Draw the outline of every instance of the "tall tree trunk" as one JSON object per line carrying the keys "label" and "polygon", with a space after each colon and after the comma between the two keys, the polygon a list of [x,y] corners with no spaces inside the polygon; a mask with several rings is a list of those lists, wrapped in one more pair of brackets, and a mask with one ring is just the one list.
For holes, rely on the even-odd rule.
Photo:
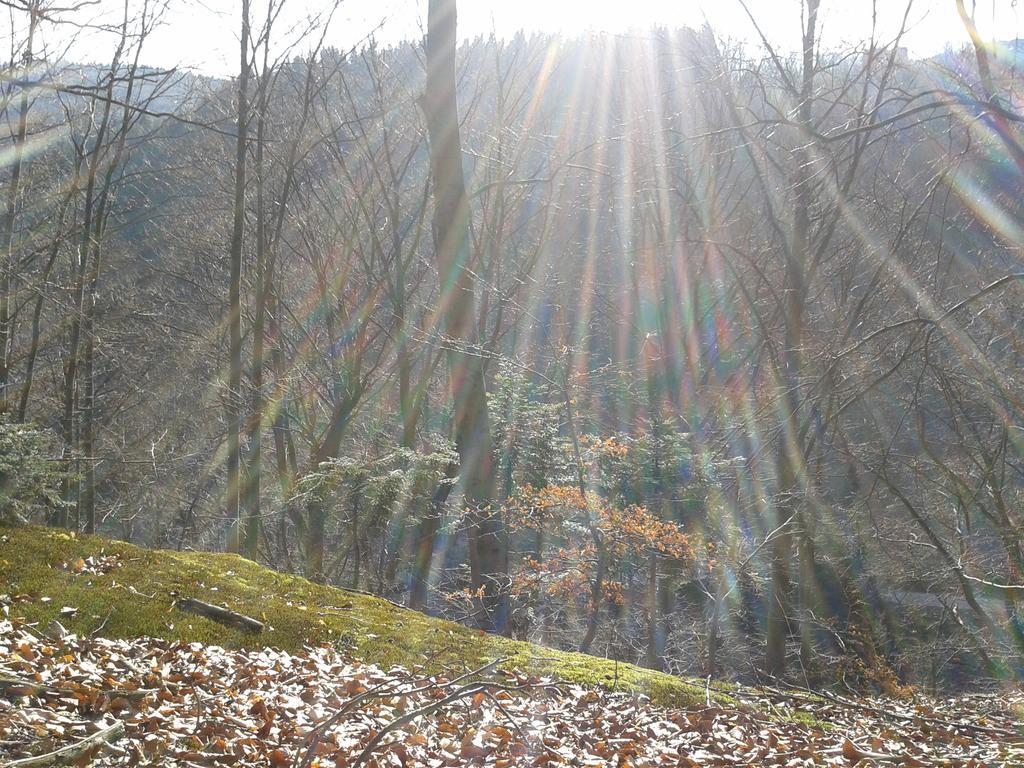
{"label": "tall tree trunk", "polygon": [[96,440],[95,419],[96,400],[95,395],[95,335],[94,331],[95,301],[94,293],[90,292],[86,317],[88,326],[82,363],[80,408],[81,420],[81,450],[85,463],[79,500],[80,522],[84,519],[84,532],[92,535],[96,531],[96,469],[95,444]]}
{"label": "tall tree trunk", "polygon": [[590,582],[590,591],[587,622],[585,633],[579,644],[579,650],[583,653],[589,653],[599,629],[604,599],[604,584],[608,563],[607,549],[604,537],[595,515],[588,502],[583,459],[570,390],[570,372],[567,368],[562,392],[574,461],[577,487],[587,517],[586,524],[589,536],[594,549],[595,563],[593,576]]}
{"label": "tall tree trunk", "polygon": [[[798,109],[801,148],[796,152],[795,199],[792,235],[787,251],[783,293],[784,339],[782,380],[784,411],[782,430],[783,443],[778,453],[778,491],[776,497],[774,527],[779,531],[773,543],[771,559],[771,578],[767,616],[765,672],[773,676],[784,675],[786,663],[786,640],[790,630],[788,613],[795,529],[801,537],[807,535],[799,520],[804,509],[801,485],[804,481],[803,447],[800,443],[799,412],[801,404],[801,388],[804,311],[807,292],[805,283],[810,237],[810,224],[812,157],[805,144],[810,138],[815,62],[816,28],[819,0],[808,0],[806,24],[803,35],[803,70]],[[801,545],[800,554],[807,554],[811,548]]]}
{"label": "tall tree trunk", "polygon": [[399,408],[402,425],[402,447],[412,449],[415,445],[417,418],[415,409],[417,402],[411,387],[412,371],[412,352],[408,337],[407,310],[405,292],[406,274],[402,262],[402,253],[396,249],[398,256],[398,267],[395,280],[395,332],[398,339],[398,350]]}
{"label": "tall tree trunk", "polygon": [[316,498],[308,504],[305,517],[300,526],[299,534],[303,545],[304,567],[304,575],[312,581],[320,583],[325,582],[324,562],[326,523],[329,512],[325,500]]}
{"label": "tall tree trunk", "polygon": [[[452,486],[450,482],[445,482],[439,485],[432,498],[427,515],[417,526],[416,541],[412,577],[407,606],[414,610],[422,610],[426,607],[431,577],[431,569],[437,536],[440,530],[444,515],[444,511]],[[458,473],[458,467],[453,464],[446,469],[446,480],[454,479]]]}
{"label": "tall tree trunk", "polygon": [[[14,227],[24,155],[29,107],[27,86],[22,86],[20,95],[18,121],[15,137],[10,179],[7,190],[6,203],[0,229],[5,260],[0,279],[0,414],[9,411],[8,392],[13,345],[12,287],[11,278],[15,268],[14,247]],[[26,71],[32,65],[33,47],[39,12],[36,0],[28,4],[29,22],[26,45],[23,61]]]}
{"label": "tall tree trunk", "polygon": [[[18,423],[26,421],[27,414],[41,338],[41,319],[45,296],[45,292],[41,288],[35,299],[32,317],[29,347],[26,356],[24,379],[20,392],[17,419]],[[56,233],[50,246],[49,255],[39,281],[40,286],[47,285],[59,255],[64,235],[63,230],[70,204],[78,192],[77,182],[73,180],[62,200],[56,220]],[[77,180],[80,167],[80,160],[75,166],[75,172],[73,178]]]}
{"label": "tall tree trunk", "polygon": [[[127,130],[127,113],[126,109],[122,128],[121,141],[105,176],[97,207],[92,239],[92,254],[82,307],[82,331],[84,338],[84,348],[81,361],[78,416],[80,421],[80,449],[84,462],[79,500],[79,522],[84,521],[85,533],[95,533],[96,523],[96,407],[95,378],[97,302],[103,255],[102,243],[108,214],[113,175],[120,160],[124,137]],[[130,86],[127,98],[131,97]]]}
{"label": "tall tree trunk", "polygon": [[[324,570],[325,537],[331,508],[327,498],[320,494],[314,494],[313,498],[306,503],[305,518],[300,514],[295,518],[304,552],[306,578],[322,582],[326,577]],[[341,444],[355,410],[363,394],[362,387],[344,394],[340,394],[334,406],[327,429],[313,453],[310,464],[310,471],[316,471],[325,462],[337,458],[341,448]]]}
{"label": "tall tree trunk", "polygon": [[87,274],[89,260],[93,252],[94,222],[96,218],[96,185],[103,144],[106,139],[109,122],[112,85],[107,88],[107,97],[93,149],[87,163],[87,178],[85,186],[81,236],[71,267],[73,281],[68,352],[63,366],[61,430],[63,442],[62,458],[71,463],[66,468],[71,471],[63,482],[62,497],[65,504],[57,511],[54,522],[61,527],[69,525],[68,510],[71,503],[75,504],[77,511],[81,485],[75,476],[79,467],[77,460],[79,429],[79,396],[82,336],[85,329]]}
{"label": "tall tree trunk", "polygon": [[250,29],[249,0],[242,0],[242,10],[240,48],[240,63],[237,96],[235,170],[233,223],[229,254],[230,271],[228,320],[229,338],[229,376],[227,398],[227,517],[231,526],[227,540],[227,550],[239,552],[242,538],[241,477],[241,444],[242,400],[241,385],[242,363],[241,302],[241,282],[245,205],[245,183],[248,123],[249,47]]}
{"label": "tall tree trunk", "polygon": [[352,514],[350,528],[350,539],[354,554],[352,586],[353,590],[359,590],[360,586],[362,563],[362,551],[360,535],[360,493],[358,489],[352,493]]}
{"label": "tall tree trunk", "polygon": [[[96,322],[100,280],[102,272],[103,245],[115,189],[115,176],[121,167],[131,123],[131,104],[136,85],[135,79],[142,45],[141,39],[135,51],[134,60],[128,67],[119,129],[113,136],[112,152],[104,176],[98,199],[91,246],[92,255],[84,299],[82,320],[85,343],[82,370],[81,395],[81,447],[85,461],[84,480],[79,504],[80,515],[85,521],[85,533],[94,533],[96,528],[96,461],[95,449],[97,439],[96,418],[95,367],[97,340]],[[128,19],[126,15],[121,28],[122,40],[128,40]]]}
{"label": "tall tree trunk", "polygon": [[433,232],[441,292],[442,329],[447,341],[450,387],[454,405],[453,423],[456,446],[460,457],[460,481],[470,521],[470,564],[474,587],[483,588],[482,624],[493,631],[506,632],[508,627],[507,562],[506,532],[499,510],[493,506],[494,487],[493,456],[482,358],[476,353],[475,280],[469,265],[469,206],[464,179],[456,93],[456,0],[429,0],[426,48],[427,83],[422,103],[426,117],[434,198]]}
{"label": "tall tree trunk", "polygon": [[648,572],[646,600],[648,617],[645,666],[652,669],[661,669],[662,664],[659,631],[659,592],[658,569],[658,553],[652,550],[648,555]]}
{"label": "tall tree trunk", "polygon": [[266,322],[267,302],[268,250],[267,213],[265,209],[265,168],[264,158],[266,123],[269,54],[265,42],[262,74],[257,91],[259,107],[256,134],[256,240],[255,293],[250,380],[252,398],[250,419],[246,431],[250,445],[241,504],[245,518],[241,538],[240,553],[252,560],[256,559],[261,526],[262,442],[263,416],[265,406],[264,379],[264,363],[267,326]]}
{"label": "tall tree trunk", "polygon": [[727,607],[725,603],[729,591],[727,573],[724,565],[718,564],[711,574],[714,585],[715,592],[710,605],[707,635],[707,653],[704,670],[704,675],[715,679],[718,675],[720,650],[722,643],[722,616]]}

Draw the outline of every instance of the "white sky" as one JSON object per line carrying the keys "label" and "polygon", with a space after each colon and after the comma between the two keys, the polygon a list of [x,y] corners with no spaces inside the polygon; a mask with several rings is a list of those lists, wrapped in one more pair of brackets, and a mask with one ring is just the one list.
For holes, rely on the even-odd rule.
{"label": "white sky", "polygon": [[[672,27],[710,23],[720,35],[741,40],[756,40],[754,28],[737,0],[459,0],[459,26],[462,37],[492,32],[505,37],[520,29],[571,34],[589,30],[627,32],[657,24]],[[171,0],[166,23],[149,42],[146,63],[161,66],[185,66],[213,74],[230,75],[236,71],[239,0]],[[346,49],[383,23],[376,35],[382,42],[421,36],[425,15],[425,0],[344,0],[331,27],[330,41]],[[941,51],[948,43],[958,48],[967,40],[952,0],[914,0],[910,16],[911,30],[904,40],[913,55],[928,55]],[[872,0],[823,0],[820,24],[825,45],[864,40],[871,32]],[[800,0],[748,0],[748,5],[770,40],[784,48],[797,49],[800,29]],[[985,36],[1000,40],[1015,40],[1020,26],[1014,0],[976,0],[978,25]],[[286,0],[286,12],[278,27],[279,31],[308,29],[308,18],[323,7],[322,1]],[[100,60],[110,53],[107,37],[96,32],[79,42],[68,57],[80,60]],[[905,10],[904,0],[878,0],[878,27],[884,36],[894,34]],[[123,5],[117,0],[101,0],[78,17],[95,19],[117,11]],[[48,37],[53,47],[59,44],[59,33],[53,30]],[[253,0],[255,17],[265,0]]]}

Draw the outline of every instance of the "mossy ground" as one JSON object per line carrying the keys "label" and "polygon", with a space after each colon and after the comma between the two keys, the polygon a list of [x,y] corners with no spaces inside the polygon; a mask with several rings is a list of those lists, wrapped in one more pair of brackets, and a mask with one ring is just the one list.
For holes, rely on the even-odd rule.
{"label": "mossy ground", "polygon": [[[45,626],[55,618],[71,631],[85,635],[100,629],[103,636],[114,638],[151,637],[241,647],[272,646],[292,652],[327,641],[363,661],[383,666],[424,667],[429,672],[472,669],[499,658],[508,659],[501,666],[590,686],[598,686],[645,693],[658,703],[680,706],[702,705],[707,695],[704,684],[584,654],[565,652],[499,637],[402,608],[382,599],[314,583],[297,576],[275,572],[235,555],[143,549],[121,542],[38,527],[0,528],[0,593],[31,598],[11,605],[11,616]],[[263,620],[269,629],[257,635],[243,633],[199,616],[183,613],[174,607],[175,596],[192,597],[226,606]],[[64,565],[103,555],[118,555],[119,566],[104,574],[75,573]],[[731,704],[726,695],[712,693],[717,704]],[[73,615],[61,615],[64,606],[77,609]]]}

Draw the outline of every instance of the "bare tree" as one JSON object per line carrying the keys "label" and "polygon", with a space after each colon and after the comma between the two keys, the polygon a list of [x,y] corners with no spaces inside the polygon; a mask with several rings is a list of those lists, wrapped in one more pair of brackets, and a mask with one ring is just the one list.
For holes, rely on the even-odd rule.
{"label": "bare tree", "polygon": [[507,541],[500,513],[495,504],[492,448],[482,361],[475,349],[478,338],[474,327],[475,281],[469,261],[469,202],[465,187],[456,90],[456,0],[430,0],[426,49],[427,80],[423,103],[430,143],[430,157],[434,194],[434,242],[439,281],[442,329],[451,347],[447,352],[454,410],[453,428],[460,459],[460,482],[470,521],[470,564],[474,586],[482,590],[483,622],[500,633],[507,630],[508,599],[503,581],[507,572]]}

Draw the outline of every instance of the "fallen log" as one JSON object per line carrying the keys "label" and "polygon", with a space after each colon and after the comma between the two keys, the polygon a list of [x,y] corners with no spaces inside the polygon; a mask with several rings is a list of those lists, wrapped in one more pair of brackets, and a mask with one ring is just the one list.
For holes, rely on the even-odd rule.
{"label": "fallen log", "polygon": [[264,624],[258,620],[235,611],[192,598],[183,598],[177,602],[177,607],[183,611],[203,616],[217,622],[249,632],[256,633],[263,632]]}
{"label": "fallen log", "polygon": [[69,765],[78,763],[80,759],[102,745],[114,743],[125,736],[125,727],[123,722],[119,721],[112,725],[97,732],[75,743],[51,752],[36,756],[18,759],[7,763],[4,768],[42,768],[49,766]]}

